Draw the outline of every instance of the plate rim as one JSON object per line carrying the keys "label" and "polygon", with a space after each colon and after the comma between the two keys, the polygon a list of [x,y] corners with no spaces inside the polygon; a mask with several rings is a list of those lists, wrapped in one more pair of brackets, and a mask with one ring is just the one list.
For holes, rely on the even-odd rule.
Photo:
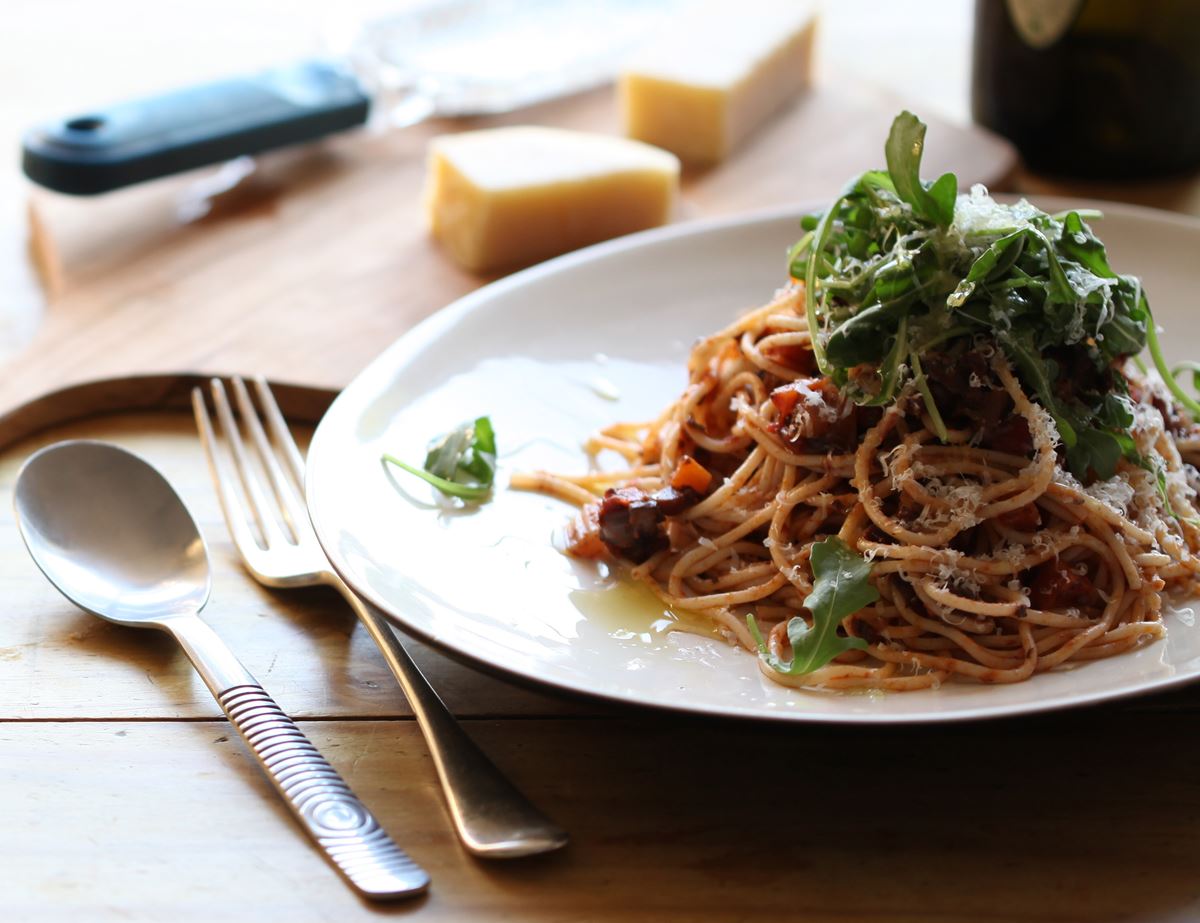
{"label": "plate rim", "polygon": [[[314,480],[306,476],[304,487],[305,505],[319,542],[332,568],[351,590],[402,631],[461,664],[524,687],[590,701],[679,715],[759,722],[858,726],[927,725],[1016,718],[1085,707],[1163,692],[1200,681],[1200,673],[1166,676],[1139,686],[1098,691],[1048,700],[899,715],[867,712],[846,714],[773,710],[754,712],[732,706],[692,706],[684,702],[660,701],[593,689],[529,674],[477,656],[435,636],[408,621],[373,590],[354,581],[338,560],[314,512]],[[828,199],[816,204],[803,202],[684,221],[612,239],[544,261],[485,284],[435,310],[387,346],[341,390],[319,422],[310,442],[309,452],[323,443],[322,432],[329,433],[326,421],[363,394],[374,394],[371,381],[386,374],[400,359],[417,354],[476,305],[537,280],[571,271],[574,267],[661,242],[793,219],[798,223],[801,217],[826,206]],[[1023,198],[1051,213],[1073,209],[1092,209],[1146,221],[1168,224],[1200,234],[1200,218],[1142,205],[1098,199],[1035,194],[995,194],[999,201],[1015,201]],[[827,695],[837,694],[808,690],[804,694]]]}

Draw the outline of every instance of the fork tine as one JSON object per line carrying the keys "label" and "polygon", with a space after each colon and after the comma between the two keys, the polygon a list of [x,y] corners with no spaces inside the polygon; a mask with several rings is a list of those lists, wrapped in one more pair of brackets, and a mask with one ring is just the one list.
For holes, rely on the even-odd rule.
{"label": "fork tine", "polygon": [[236,475],[229,469],[227,460],[217,447],[215,434],[203,391],[197,387],[192,390],[192,404],[195,418],[212,477],[218,490],[218,497],[225,520],[236,545],[244,556],[261,549],[260,543],[251,530],[245,508],[233,486]]}
{"label": "fork tine", "polygon": [[291,541],[284,533],[275,519],[266,513],[268,507],[256,474],[252,471],[241,435],[231,409],[223,382],[218,378],[212,378],[211,389],[219,420],[234,461],[234,465],[246,494],[253,517],[260,528],[267,548],[279,541]]}
{"label": "fork tine", "polygon": [[303,457],[284,419],[280,409],[266,380],[261,374],[254,378],[256,395],[274,441],[280,448],[299,489],[303,492],[305,465]]}
{"label": "fork tine", "polygon": [[242,418],[248,430],[261,462],[267,472],[271,487],[284,518],[298,545],[307,523],[307,513],[295,489],[280,465],[275,451],[268,440],[259,418],[259,414],[241,377],[235,376],[232,380],[234,395]]}
{"label": "fork tine", "polygon": [[[231,516],[241,506],[234,493],[233,476],[218,467],[215,441],[202,390],[192,391],[197,422],[226,516],[246,566],[259,582],[272,587],[331,586],[343,595],[367,629],[411,703],[416,720],[429,745],[457,831],[470,852],[482,856],[513,857],[555,850],[566,843],[566,834],[525,799],[463,731],[379,612],[359,598],[332,568],[311,527],[300,531],[295,547],[257,547],[241,541],[238,536],[249,531],[249,518]],[[266,466],[284,480],[279,455],[302,483],[303,461],[265,381],[255,380],[261,411],[256,412],[244,382],[235,378],[232,384],[247,427]],[[245,477],[249,472],[243,443],[220,380],[212,380],[213,401],[248,495],[258,485]],[[258,418],[260,412],[274,436],[274,448],[269,444]]]}

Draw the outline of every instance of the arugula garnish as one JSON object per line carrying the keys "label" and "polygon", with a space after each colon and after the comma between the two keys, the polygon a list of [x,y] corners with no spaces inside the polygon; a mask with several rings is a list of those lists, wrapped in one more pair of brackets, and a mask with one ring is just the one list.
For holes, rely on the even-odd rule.
{"label": "arugula garnish", "polygon": [[1192,377],[1192,386],[1198,392],[1200,392],[1200,363],[1193,361],[1186,361],[1171,369],[1171,377],[1176,378],[1185,372],[1190,372]]}
{"label": "arugula garnish", "polygon": [[496,447],[494,430],[489,417],[484,416],[463,424],[450,432],[436,438],[429,445],[423,468],[418,468],[390,454],[385,454],[382,459],[422,479],[446,495],[470,501],[484,500],[490,493],[494,482],[496,469]]}
{"label": "arugula garnish", "polygon": [[802,603],[812,616],[811,628],[803,617],[794,617],[787,623],[787,632],[792,651],[792,659],[785,662],[770,651],[758,628],[753,615],[747,615],[748,627],[758,646],[761,658],[776,672],[791,675],[802,675],[815,671],[846,651],[866,648],[867,644],[862,638],[838,636],[837,629],[845,618],[878,600],[880,594],[870,582],[871,564],[835,535],[812,545],[810,562],[814,577],[813,591]]}
{"label": "arugula garnish", "polygon": [[953,219],[957,192],[957,180],[955,174],[945,173],[934,183],[927,185],[920,180],[919,169],[923,152],[926,125],[910,112],[904,111],[895,120],[885,146],[885,155],[892,184],[898,196],[913,208],[914,213],[943,227],[950,225]]}
{"label": "arugula garnish", "polygon": [[806,282],[806,307],[817,365],[858,404],[886,404],[907,384],[919,393],[938,436],[946,439],[947,427],[921,365],[931,351],[960,355],[980,338],[998,343],[1025,386],[1054,418],[1070,470],[1081,479],[1110,477],[1121,459],[1143,464],[1129,433],[1131,421],[1120,380],[1115,405],[1104,388],[1084,389],[1059,360],[1091,363],[1102,381],[1113,366],[1148,349],[1152,360],[1178,402],[1200,418],[1200,403],[1185,393],[1166,366],[1145,294],[1137,278],[1117,274],[1109,265],[1106,249],[1085,221],[1097,213],[1076,211],[1051,216],[1022,201],[1016,206],[997,205],[981,188],[959,197],[955,175],[948,173],[929,184],[919,179],[926,127],[914,114],[904,111],[894,120],[885,148],[887,171],[868,171],[849,183],[829,209],[801,221],[805,234],[788,255],[791,275]]}

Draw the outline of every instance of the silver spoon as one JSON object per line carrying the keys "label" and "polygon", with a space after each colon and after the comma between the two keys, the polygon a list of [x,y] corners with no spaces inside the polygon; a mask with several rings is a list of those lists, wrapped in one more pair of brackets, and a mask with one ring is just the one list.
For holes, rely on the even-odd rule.
{"label": "silver spoon", "polygon": [[206,546],[191,515],[165,478],[145,460],[114,445],[91,441],[67,441],[48,446],[29,457],[18,475],[14,499],[19,528],[28,550],[43,573],[68,599],[87,611],[118,624],[166,630],[180,643],[222,708],[302,826],[349,883],[366,897],[385,900],[424,892],[429,876],[400,849],[338,774],[198,614],[209,598],[211,582]]}

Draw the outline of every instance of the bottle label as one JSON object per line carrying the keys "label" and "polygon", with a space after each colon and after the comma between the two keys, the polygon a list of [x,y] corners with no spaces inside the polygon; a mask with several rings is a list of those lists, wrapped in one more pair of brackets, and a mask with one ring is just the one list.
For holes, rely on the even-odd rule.
{"label": "bottle label", "polygon": [[1044,49],[1053,44],[1067,32],[1084,0],[1006,0],[1010,18],[1017,33],[1026,44],[1036,49]]}

